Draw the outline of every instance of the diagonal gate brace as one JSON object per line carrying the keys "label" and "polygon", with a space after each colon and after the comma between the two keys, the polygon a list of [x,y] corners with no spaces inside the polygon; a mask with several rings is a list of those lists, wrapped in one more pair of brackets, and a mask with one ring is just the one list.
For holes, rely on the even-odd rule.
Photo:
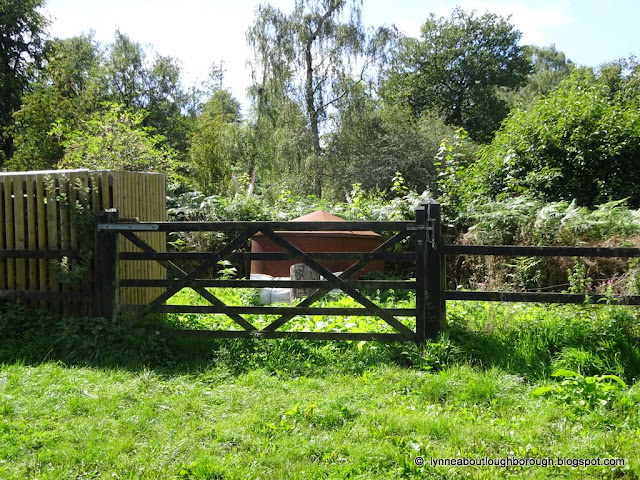
{"label": "diagonal gate brace", "polygon": [[[372,251],[374,253],[379,253],[387,251],[411,235],[410,231],[402,231],[397,234]],[[324,287],[320,288],[296,305],[298,307],[307,307],[313,304],[330,291],[333,287]],[[343,272],[339,277],[344,280],[348,280],[366,266],[369,261],[361,260],[352,265]],[[294,314],[287,314],[281,316],[262,330],[268,332],[276,330],[297,315]]]}
{"label": "diagonal gate brace", "polygon": [[[184,281],[185,278],[192,275],[195,271],[190,274],[188,274],[170,261],[160,260],[155,260],[162,266],[179,282]],[[147,253],[156,253],[158,252],[132,232],[127,232],[123,231],[121,234],[144,252]],[[228,245],[214,255],[215,260],[210,259],[206,263],[207,266],[203,268],[204,264],[197,268],[205,271],[222,257],[236,249],[238,240],[240,245],[254,233],[239,241],[245,234],[235,239],[232,243],[235,245],[231,251],[226,251]],[[203,287],[192,286],[190,287],[212,304],[215,306],[228,306],[214,295]],[[239,314],[226,314],[233,320],[243,328],[248,331],[254,331],[257,329]],[[202,273],[198,272],[188,281],[186,285],[182,286],[168,296],[169,298],[186,286],[189,286],[189,282]],[[149,313],[157,306],[166,300],[163,300],[153,306],[150,304],[147,308],[145,313]],[[131,326],[135,325],[139,320],[136,320]],[[151,303],[155,304],[158,299]],[[161,297],[167,293],[166,291]]]}
{"label": "diagonal gate brace", "polygon": [[381,318],[405,337],[411,341],[415,341],[415,333],[405,325],[398,321],[395,317],[367,298],[356,289],[347,284],[343,279],[335,275],[329,270],[320,264],[307,254],[296,247],[269,228],[262,228],[261,231],[275,243],[285,249],[301,258],[304,263],[323,276],[332,285],[340,289],[364,306],[370,313]]}

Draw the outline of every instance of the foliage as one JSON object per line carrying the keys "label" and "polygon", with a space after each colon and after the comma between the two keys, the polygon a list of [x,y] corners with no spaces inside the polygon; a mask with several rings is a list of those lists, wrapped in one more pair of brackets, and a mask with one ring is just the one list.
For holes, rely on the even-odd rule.
{"label": "foliage", "polygon": [[[168,218],[180,221],[206,220],[213,221],[288,220],[319,210],[324,210],[348,220],[366,220],[379,221],[408,220],[414,217],[415,209],[429,197],[427,192],[419,193],[409,187],[400,172],[396,172],[392,179],[391,191],[366,192],[360,184],[353,184],[347,196],[347,202],[333,202],[313,196],[301,196],[283,188],[273,202],[263,197],[243,194],[241,189],[236,195],[225,196],[219,195],[205,196],[202,192],[182,191],[175,185],[170,186],[167,198]],[[243,179],[236,179],[241,184]]]}
{"label": "foliage", "polygon": [[143,121],[144,127],[152,127],[166,138],[169,146],[178,152],[180,157],[184,158],[187,148],[193,113],[193,104],[198,102],[195,98],[200,96],[200,92],[189,92],[184,89],[180,80],[181,71],[179,61],[173,58],[156,54],[152,62],[148,58],[148,53],[140,44],[133,41],[125,34],[117,30],[113,42],[107,46],[105,57],[96,79],[101,86],[101,100],[117,103],[134,112],[146,111]]}
{"label": "foliage", "polygon": [[231,179],[231,169],[233,164],[238,162],[233,156],[234,131],[240,116],[240,105],[227,90],[218,90],[205,105],[194,126],[189,154],[190,168],[192,175],[192,182],[197,189],[207,194],[222,193],[228,187]]}
{"label": "foliage", "polygon": [[[16,151],[12,158],[7,162],[6,167],[11,170],[55,169],[64,155],[63,141],[68,140],[64,134],[70,131],[82,121],[89,113],[97,108],[98,95],[95,77],[100,64],[101,54],[99,47],[90,34],[62,40],[52,40],[47,45],[47,60],[45,66],[37,72],[37,79],[23,97],[21,107],[15,114],[15,127],[14,140]],[[65,132],[55,130],[56,123],[65,125]]]}
{"label": "foliage", "polygon": [[525,57],[530,61],[533,67],[527,79],[526,84],[521,87],[516,91],[508,92],[503,92],[512,109],[519,104],[526,108],[530,107],[540,96],[547,95],[556,88],[561,81],[569,75],[574,64],[571,60],[567,59],[564,53],[557,50],[554,44],[548,47],[541,47],[529,45],[524,48]]}
{"label": "foliage", "polygon": [[[278,107],[294,102],[304,114],[309,143],[304,150],[311,153],[304,161],[305,175],[311,178],[311,192],[318,196],[322,194],[324,172],[328,165],[325,160],[321,137],[327,131],[326,122],[329,113],[334,104],[346,96],[363,81],[373,63],[383,56],[390,32],[383,27],[373,34],[367,34],[361,23],[359,2],[350,0],[298,0],[289,15],[269,5],[262,5],[257,8],[254,23],[247,33],[247,39],[256,56],[253,66],[255,104],[257,117],[255,128],[263,128],[279,117]],[[297,163],[302,163],[303,158],[298,157]],[[272,121],[265,123],[265,117]]]}
{"label": "foliage", "polygon": [[562,369],[553,373],[551,377],[562,378],[561,382],[552,386],[537,387],[532,393],[533,397],[547,395],[557,399],[563,406],[575,410],[590,410],[596,407],[612,407],[619,394],[627,385],[618,376],[609,374],[602,375],[586,376],[570,370]]}
{"label": "foliage", "polygon": [[453,135],[446,137],[441,141],[439,150],[434,157],[434,164],[438,171],[437,184],[437,191],[439,200],[443,207],[443,216],[450,221],[455,221],[463,208],[467,195],[462,190],[466,168],[475,160],[476,146],[468,138],[467,132],[462,129],[457,129]]}
{"label": "foliage", "polygon": [[405,38],[395,66],[390,72],[386,87],[386,96],[393,101],[407,102],[417,117],[425,110],[434,110],[442,114],[448,124],[464,128],[475,141],[484,141],[490,138],[508,112],[507,104],[496,95],[498,88],[513,89],[523,85],[531,66],[518,42],[521,34],[510,24],[508,19],[489,13],[479,16],[472,12],[467,12],[457,7],[448,19],[442,18],[438,19],[432,14],[421,28],[421,39]]}
{"label": "foliage", "polygon": [[53,177],[46,175],[45,180],[45,191],[50,192],[55,192],[55,201],[59,209],[66,212],[75,232],[75,240],[80,247],[79,256],[76,260],[71,260],[65,255],[59,260],[50,260],[49,265],[49,274],[58,282],[63,285],[69,285],[90,289],[90,282],[87,278],[87,274],[91,272],[92,260],[94,256],[95,222],[95,216],[90,201],[91,190],[78,179],[73,183],[69,181],[64,189],[54,181]]}
{"label": "foliage", "polygon": [[436,115],[424,113],[417,121],[411,114],[408,108],[397,105],[380,105],[369,95],[364,92],[356,99],[352,98],[345,100],[345,105],[335,119],[338,126],[327,147],[327,156],[330,160],[331,168],[326,174],[329,197],[335,200],[345,198],[353,183],[359,183],[366,191],[389,190],[392,186],[390,181],[396,171],[400,171],[404,176],[408,187],[415,191],[436,191],[436,166],[433,161],[444,138],[453,138],[455,134],[454,128],[445,125],[443,119]]}
{"label": "foliage", "polygon": [[171,149],[163,145],[164,137],[153,133],[151,128],[142,126],[144,116],[142,112],[133,112],[118,104],[103,103],[101,110],[94,112],[78,129],[68,132],[67,127],[59,122],[53,131],[67,138],[63,143],[65,154],[59,166],[65,168],[116,169],[139,171],[153,171],[170,172],[174,155]]}
{"label": "foliage", "polygon": [[[83,129],[103,113],[105,103],[123,105],[126,110],[140,117],[137,126],[161,134],[173,157],[185,160],[189,135],[202,92],[196,89],[185,91],[180,82],[180,67],[176,59],[157,55],[153,61],[149,61],[146,50],[118,30],[113,43],[103,48],[93,40],[92,34],[61,40],[55,39],[47,43],[44,66],[36,72],[35,81],[23,97],[21,109],[16,112],[16,153],[7,166],[15,170],[42,168],[54,168],[62,163],[71,134]],[[162,170],[164,165],[158,164],[153,169]]]}
{"label": "foliage", "polygon": [[539,100],[528,110],[517,109],[511,113],[491,144],[480,152],[480,161],[469,170],[467,187],[479,194],[487,194],[494,198],[504,195],[530,194],[551,201],[576,199],[579,205],[592,206],[612,200],[628,199],[630,206],[640,206],[640,169],[638,165],[640,138],[640,113],[637,107],[640,91],[632,84],[633,72],[627,77],[616,77],[620,85],[616,91],[610,87],[611,79],[595,75],[588,71],[577,69],[547,96]]}
{"label": "foliage", "polygon": [[501,201],[471,205],[465,213],[465,220],[470,226],[470,240],[480,243],[494,244],[561,245],[574,245],[582,242],[590,244],[602,242],[610,238],[627,239],[633,240],[634,236],[640,235],[640,210],[635,210],[627,207],[624,201],[607,202],[592,209],[578,206],[576,201],[570,203],[565,201],[546,203],[532,197],[518,197]]}
{"label": "foliage", "polygon": [[42,58],[47,21],[44,15],[39,11],[44,5],[44,0],[3,0],[0,6],[0,150],[6,160],[13,154],[12,136],[9,130],[13,123],[12,114],[20,108],[21,98],[34,74],[34,68],[37,68]]}
{"label": "foliage", "polygon": [[587,276],[587,272],[586,265],[581,261],[579,257],[575,257],[574,260],[574,264],[573,268],[568,270],[568,279],[570,286],[569,291],[570,293],[587,294],[592,287],[593,278]]}

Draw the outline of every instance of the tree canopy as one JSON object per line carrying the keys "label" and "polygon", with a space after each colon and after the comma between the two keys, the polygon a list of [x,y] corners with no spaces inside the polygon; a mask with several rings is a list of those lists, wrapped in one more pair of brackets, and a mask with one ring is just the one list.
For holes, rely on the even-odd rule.
{"label": "tree canopy", "polygon": [[20,107],[22,96],[33,76],[35,70],[39,65],[43,55],[45,31],[47,21],[44,15],[38,10],[44,6],[44,0],[3,0],[0,4],[0,148],[5,159],[10,157],[13,152],[13,139],[9,128],[13,123],[13,113]]}
{"label": "tree canopy", "polygon": [[232,193],[276,198],[282,189],[331,200],[351,198],[354,190],[392,195],[400,177],[404,187],[438,196],[448,208],[460,208],[473,199],[529,194],[552,200],[576,199],[584,205],[628,197],[634,205],[640,204],[638,156],[640,71],[634,58],[605,64],[597,72],[576,66],[553,46],[524,45],[509,17],[455,8],[448,18],[430,15],[422,26],[419,38],[402,37],[394,27],[364,27],[361,0],[297,0],[288,12],[265,3],[258,6],[246,37],[252,52],[248,109],[241,111],[241,102],[224,89],[224,63],[213,63],[210,81],[185,88],[180,60],[154,52],[118,30],[110,44],[98,44],[90,33],[66,39],[48,39],[42,0],[6,0],[0,4],[0,135],[2,168],[17,170],[84,166],[168,171],[183,189],[197,189],[208,195]]}
{"label": "tree canopy", "polygon": [[421,39],[404,38],[395,67],[390,71],[385,93],[391,100],[407,102],[417,118],[425,111],[434,111],[444,116],[447,123],[465,128],[475,141],[484,141],[490,138],[508,112],[508,105],[498,94],[499,88],[514,89],[524,84],[531,67],[519,42],[521,35],[506,18],[489,12],[477,17],[476,12],[469,12],[457,7],[449,18],[437,18],[432,14],[421,28]]}
{"label": "tree canopy", "polygon": [[296,0],[293,11],[288,15],[269,5],[262,5],[257,8],[255,22],[246,35],[255,55],[254,76],[257,114],[258,118],[257,128],[263,128],[262,118],[266,115],[273,117],[272,105],[294,102],[298,104],[305,116],[309,135],[311,154],[300,163],[311,183],[311,192],[321,196],[326,166],[322,134],[327,132],[326,123],[330,110],[358,84],[364,80],[368,69],[384,50],[385,40],[389,35],[388,30],[383,28],[374,33],[368,33],[361,24],[360,2],[356,0]]}

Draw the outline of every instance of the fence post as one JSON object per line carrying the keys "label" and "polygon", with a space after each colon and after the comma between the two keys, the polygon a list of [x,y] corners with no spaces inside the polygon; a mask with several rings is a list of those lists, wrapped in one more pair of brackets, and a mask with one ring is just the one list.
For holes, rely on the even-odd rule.
{"label": "fence post", "polygon": [[445,327],[446,323],[446,303],[442,292],[445,288],[445,281],[446,277],[441,224],[441,208],[439,203],[430,199],[424,205],[426,211],[428,228],[427,233],[426,260],[426,287],[428,306],[429,304],[426,326],[426,335],[430,338],[435,338],[441,329]]}
{"label": "fence post", "polygon": [[94,253],[93,285],[92,300],[92,314],[96,317],[102,317],[109,320],[115,320],[119,298],[119,290],[118,233],[114,231],[97,229],[98,224],[115,223],[118,218],[118,211],[114,209],[107,209],[96,216],[96,227]]}
{"label": "fence post", "polygon": [[426,207],[423,203],[415,211],[416,220],[415,231],[415,267],[416,289],[416,343],[420,345],[424,344],[426,340],[426,318],[427,313],[426,292],[426,250],[427,226]]}

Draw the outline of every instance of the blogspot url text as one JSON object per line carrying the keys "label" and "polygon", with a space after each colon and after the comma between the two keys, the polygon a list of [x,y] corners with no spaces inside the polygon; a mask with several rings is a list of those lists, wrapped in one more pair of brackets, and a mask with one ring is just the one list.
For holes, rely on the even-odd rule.
{"label": "blogspot url text", "polygon": [[534,458],[512,457],[495,458],[491,457],[470,458],[466,457],[446,458],[439,458],[418,456],[414,460],[415,464],[420,467],[428,463],[431,467],[448,466],[470,466],[493,467],[540,467],[544,468],[553,467],[575,467],[610,466],[625,467],[625,459],[619,458],[603,458],[599,457],[589,458],[551,457]]}

